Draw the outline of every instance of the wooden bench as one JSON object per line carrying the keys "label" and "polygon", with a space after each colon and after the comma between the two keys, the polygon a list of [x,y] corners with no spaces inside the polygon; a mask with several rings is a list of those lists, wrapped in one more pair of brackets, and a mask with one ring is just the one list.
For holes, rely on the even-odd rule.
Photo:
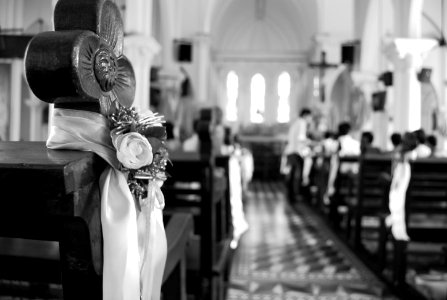
{"label": "wooden bench", "polygon": [[[356,197],[351,199],[351,201],[347,203],[348,207],[348,215],[349,234],[352,228],[353,242],[354,248],[360,251],[363,250],[362,239],[363,223],[362,225],[363,218],[367,216],[376,218],[378,222],[379,226],[372,229],[380,230],[380,224],[383,226],[382,220],[384,215],[387,215],[389,211],[388,206],[388,202],[384,200],[388,196],[391,173],[391,168],[392,164],[391,157],[387,155],[375,154],[368,155],[359,157],[359,172],[357,176],[358,181],[357,186]],[[351,220],[354,222],[351,228]]]}
{"label": "wooden bench", "polygon": [[205,299],[209,295],[214,295],[209,299],[224,299],[220,297],[216,298],[216,293],[222,296],[229,263],[231,237],[230,226],[228,222],[229,204],[225,195],[227,184],[224,174],[214,175],[214,168],[211,161],[201,159],[200,154],[194,153],[173,152],[170,156],[172,163],[172,168],[168,168],[168,172],[171,176],[166,182],[162,189],[167,199],[166,208],[166,213],[183,211],[193,213],[194,219],[195,235],[192,239],[188,264],[189,269],[198,276],[200,280],[192,280],[201,285],[191,292]]}
{"label": "wooden bench", "polygon": [[[444,247],[447,245],[447,159],[443,158],[429,158],[425,159],[418,159],[410,163],[411,167],[411,176],[406,195],[406,216],[407,232],[410,238],[409,242],[393,240],[394,245],[392,266],[393,270],[393,283],[398,287],[408,288],[406,278],[409,261],[408,258],[412,243],[423,243],[425,247],[428,244],[438,245],[438,252],[439,262],[435,267],[443,267],[446,271],[445,258],[446,252]],[[412,252],[411,255],[418,255],[418,252]],[[444,266],[442,261],[444,258]]]}
{"label": "wooden bench", "polygon": [[[390,155],[374,154],[367,155],[340,157],[339,170],[337,176],[335,187],[335,193],[331,200],[329,217],[338,229],[342,229],[347,242],[351,243],[354,249],[360,253],[366,253],[365,248],[362,242],[362,233],[367,231],[377,242],[378,247],[375,253],[371,253],[376,261],[381,266],[377,266],[379,270],[383,267],[383,261],[385,253],[383,237],[382,233],[385,229],[384,219],[388,212],[388,197],[392,164]],[[340,172],[340,168],[344,163],[353,164],[358,164],[358,173],[344,173]],[[376,222],[373,226],[365,226],[365,216]]]}
{"label": "wooden bench", "polygon": [[[4,196],[0,202],[0,256],[1,263],[0,279],[17,281],[62,284],[63,299],[102,299],[102,237],[100,215],[99,177],[107,164],[95,154],[88,152],[61,150],[48,150],[42,142],[0,142],[0,188]],[[166,221],[166,230],[168,245],[168,257],[163,281],[172,288],[173,284],[180,288],[184,284],[184,278],[177,274],[181,273],[187,239],[192,229],[192,216],[184,214],[176,214]]]}
{"label": "wooden bench", "polygon": [[[340,230],[342,227],[343,220],[346,215],[348,204],[355,201],[357,194],[358,182],[357,178],[358,174],[350,172],[344,172],[343,167],[347,165],[359,165],[359,156],[344,156],[342,157],[332,157],[330,160],[337,159],[338,161],[337,173],[334,184],[334,194],[330,198],[329,208],[327,216],[330,222],[336,230]],[[332,172],[333,162],[331,162],[331,166],[329,172]]]}
{"label": "wooden bench", "polygon": [[162,189],[167,199],[165,211],[170,212],[187,211],[194,215],[195,234],[191,243],[188,260],[188,267],[191,281],[189,285],[190,291],[197,299],[224,299],[228,280],[232,250],[230,246],[232,238],[231,213],[229,190],[228,156],[214,156],[210,129],[211,124],[209,115],[205,115],[199,124],[200,151],[196,152],[173,151],[168,158],[173,163],[168,165],[167,172],[169,176]]}

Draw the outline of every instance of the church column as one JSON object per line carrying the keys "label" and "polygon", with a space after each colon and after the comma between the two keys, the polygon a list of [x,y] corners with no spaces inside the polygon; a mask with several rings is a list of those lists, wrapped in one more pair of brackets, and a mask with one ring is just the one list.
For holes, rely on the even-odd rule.
{"label": "church column", "polygon": [[371,121],[372,125],[372,130],[371,130],[374,136],[374,140],[373,142],[374,146],[378,147],[381,149],[386,149],[389,138],[388,128],[389,126],[389,116],[387,111],[378,111],[372,113]]}
{"label": "church column", "polygon": [[149,96],[150,86],[150,70],[153,58],[160,50],[159,44],[150,36],[139,34],[134,35],[125,36],[124,43],[124,52],[125,54],[131,62],[134,70],[136,83],[135,99],[133,105],[141,110],[145,110],[149,109],[150,100]]}
{"label": "church column", "polygon": [[419,129],[421,125],[421,85],[416,76],[422,64],[424,58],[428,51],[436,45],[436,41],[428,39],[418,39],[400,38],[393,41],[388,47],[393,49],[392,60],[394,67],[394,74],[393,78],[394,84],[394,107],[392,111],[394,118],[394,130],[401,132]]}
{"label": "church column", "polygon": [[196,96],[199,103],[207,103],[211,102],[214,103],[217,99],[208,99],[209,95],[208,90],[209,79],[210,71],[209,73],[210,59],[210,35],[204,32],[200,32],[195,37],[195,45],[197,50],[194,56],[197,60],[197,92]]}
{"label": "church column", "polygon": [[132,64],[135,73],[136,87],[134,106],[142,110],[149,110],[150,70],[153,57],[160,49],[160,45],[151,37],[152,23],[152,14],[153,4],[152,0],[128,0],[126,3],[125,18],[125,22],[124,26],[126,35],[124,41],[124,52]]}

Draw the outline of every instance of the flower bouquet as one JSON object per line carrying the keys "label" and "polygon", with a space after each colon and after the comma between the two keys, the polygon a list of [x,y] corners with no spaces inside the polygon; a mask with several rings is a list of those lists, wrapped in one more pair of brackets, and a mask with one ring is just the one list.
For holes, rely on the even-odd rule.
{"label": "flower bouquet", "polygon": [[[128,173],[127,181],[131,192],[137,202],[142,201],[148,198],[148,192],[158,192],[161,185],[167,178],[165,170],[168,159],[168,153],[165,145],[166,137],[166,130],[162,125],[165,121],[163,116],[148,111],[142,115],[138,114],[134,107],[128,108],[115,101],[108,119],[110,123],[111,136],[113,144],[116,149],[118,159],[121,164],[121,171]],[[157,197],[160,206],[163,208],[164,204],[161,197]],[[158,188],[153,191],[150,189],[153,184],[157,184]]]}

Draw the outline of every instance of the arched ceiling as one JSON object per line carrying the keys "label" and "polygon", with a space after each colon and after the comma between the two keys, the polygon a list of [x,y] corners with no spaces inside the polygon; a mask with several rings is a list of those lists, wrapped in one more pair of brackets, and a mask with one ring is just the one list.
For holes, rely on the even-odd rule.
{"label": "arched ceiling", "polygon": [[240,52],[259,54],[263,53],[272,54],[288,53],[292,52],[301,53],[307,52],[312,45],[312,38],[317,30],[317,12],[316,1],[310,0],[222,0],[216,2],[212,18],[211,31],[213,42],[213,48],[219,53],[242,53]]}

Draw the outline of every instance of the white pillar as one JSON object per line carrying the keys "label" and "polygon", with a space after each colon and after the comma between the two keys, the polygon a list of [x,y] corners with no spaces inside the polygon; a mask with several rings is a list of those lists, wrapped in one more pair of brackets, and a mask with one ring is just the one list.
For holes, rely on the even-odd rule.
{"label": "white pillar", "polygon": [[126,34],[124,40],[124,53],[129,59],[132,64],[135,73],[136,87],[134,106],[141,110],[149,110],[150,70],[153,57],[160,50],[160,46],[152,37],[152,20],[153,0],[126,0],[125,21],[124,28]]}
{"label": "white pillar", "polygon": [[419,129],[421,125],[421,86],[416,76],[428,51],[434,47],[437,43],[435,40],[427,39],[398,38],[393,41],[388,50],[393,49],[392,60],[394,67],[394,74],[393,78],[394,84],[394,106],[393,110],[394,126],[394,130],[401,132]]}
{"label": "white pillar", "polygon": [[125,32],[130,34],[137,33],[144,34],[149,36],[151,34],[152,24],[152,16],[153,0],[127,0],[126,4],[125,15],[125,25],[124,23]]}
{"label": "white pillar", "polygon": [[136,86],[135,99],[133,105],[134,106],[143,111],[149,109],[150,99],[149,100],[150,84],[150,70],[153,58],[160,50],[159,44],[150,36],[139,34],[125,36],[124,43],[124,53],[130,61],[134,70],[136,82]]}
{"label": "white pillar", "polygon": [[204,103],[210,102],[208,90],[209,79],[210,71],[209,73],[210,59],[210,37],[208,33],[201,32],[203,33],[198,33],[195,37],[195,48],[197,50],[194,56],[197,60],[197,93],[196,97],[198,102],[203,104]]}

